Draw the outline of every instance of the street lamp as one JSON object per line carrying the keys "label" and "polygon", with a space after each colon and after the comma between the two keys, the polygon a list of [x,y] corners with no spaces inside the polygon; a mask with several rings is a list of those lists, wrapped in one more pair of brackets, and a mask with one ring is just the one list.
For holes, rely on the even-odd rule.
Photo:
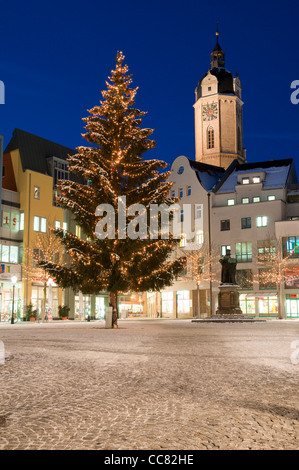
{"label": "street lamp", "polygon": [[17,277],[15,276],[14,275],[11,279],[11,281],[13,285],[13,294],[12,307],[11,324],[14,324],[14,300],[15,290],[15,286],[17,282]]}

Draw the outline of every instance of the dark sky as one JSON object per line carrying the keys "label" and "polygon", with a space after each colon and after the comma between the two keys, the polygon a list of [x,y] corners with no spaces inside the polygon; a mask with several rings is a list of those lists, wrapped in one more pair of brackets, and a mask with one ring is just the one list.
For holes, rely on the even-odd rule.
{"label": "dark sky", "polygon": [[105,87],[105,80],[113,67],[117,50],[123,51],[134,78],[134,85],[140,87],[137,97],[137,107],[148,112],[143,125],[156,129],[153,137],[157,143],[157,148],[147,154],[147,158],[159,158],[171,163],[179,154],[194,158],[194,91],[198,81],[210,67],[210,53],[216,42],[215,31],[217,18],[219,19],[220,43],[226,54],[226,68],[235,74],[238,70],[243,87],[244,113],[244,140],[248,162],[294,157],[299,175],[299,105],[290,104],[291,82],[299,79],[299,3],[295,1],[230,1],[172,0],[85,1],[68,0],[7,2],[1,4],[1,33],[0,78],[6,86],[6,105],[0,105],[0,133],[4,135],[6,145],[16,127],[73,148],[85,143],[81,137],[83,126],[81,118],[87,115],[86,110],[99,103],[101,90]]}

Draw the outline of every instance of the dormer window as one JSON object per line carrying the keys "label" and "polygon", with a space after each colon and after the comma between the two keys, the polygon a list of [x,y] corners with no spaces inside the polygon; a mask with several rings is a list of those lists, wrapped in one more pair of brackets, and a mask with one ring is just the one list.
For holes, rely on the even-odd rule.
{"label": "dormer window", "polygon": [[252,179],[253,183],[260,183],[261,181],[261,177],[259,176],[254,176]]}
{"label": "dormer window", "polygon": [[249,177],[243,177],[242,180],[242,184],[249,184],[250,182],[250,181]]}

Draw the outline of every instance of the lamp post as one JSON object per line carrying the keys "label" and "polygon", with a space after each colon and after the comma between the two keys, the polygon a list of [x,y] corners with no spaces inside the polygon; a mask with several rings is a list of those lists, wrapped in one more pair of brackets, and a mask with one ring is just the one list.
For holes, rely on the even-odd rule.
{"label": "lamp post", "polygon": [[15,276],[14,275],[11,279],[11,281],[13,285],[13,292],[12,307],[11,324],[14,324],[14,300],[15,290],[15,286],[17,282],[17,277]]}

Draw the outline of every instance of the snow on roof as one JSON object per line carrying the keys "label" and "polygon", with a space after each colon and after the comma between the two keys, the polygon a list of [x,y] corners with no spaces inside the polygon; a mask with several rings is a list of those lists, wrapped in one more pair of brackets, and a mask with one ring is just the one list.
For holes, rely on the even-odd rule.
{"label": "snow on roof", "polygon": [[235,187],[238,183],[238,175],[245,175],[262,173],[265,174],[265,178],[263,181],[263,189],[281,188],[285,187],[288,175],[290,168],[290,164],[285,163],[287,164],[283,166],[273,166],[268,168],[258,167],[250,169],[242,169],[241,165],[234,170],[224,182],[216,193],[229,193],[235,191]]}

